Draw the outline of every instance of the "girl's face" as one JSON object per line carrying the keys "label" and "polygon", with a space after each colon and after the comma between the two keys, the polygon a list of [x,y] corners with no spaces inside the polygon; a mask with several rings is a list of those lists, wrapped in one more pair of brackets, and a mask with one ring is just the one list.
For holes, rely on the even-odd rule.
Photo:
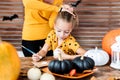
{"label": "girl's face", "polygon": [[67,38],[70,34],[72,30],[72,23],[67,22],[62,19],[57,19],[57,20],[54,26],[55,31],[57,36],[59,40],[63,40]]}

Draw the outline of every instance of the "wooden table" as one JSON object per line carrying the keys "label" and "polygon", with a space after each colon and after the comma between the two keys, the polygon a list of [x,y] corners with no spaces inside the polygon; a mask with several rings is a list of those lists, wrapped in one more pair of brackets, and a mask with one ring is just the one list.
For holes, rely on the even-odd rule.
{"label": "wooden table", "polygon": [[[92,75],[79,79],[80,80],[115,80],[113,79],[109,79],[112,77],[120,77],[120,70],[117,70],[110,67],[108,63],[107,65],[98,67],[97,66],[95,71]],[[27,78],[27,74],[26,76],[28,69],[29,69],[33,67],[32,61],[31,57],[22,57],[21,60],[21,66],[22,64],[21,69],[20,76],[18,80],[30,80]],[[74,79],[69,79],[58,77],[56,75],[56,80],[72,80]],[[47,60],[50,59],[54,59],[52,57],[48,57]],[[92,78],[95,77],[95,79]],[[119,78],[118,80],[120,80]]]}

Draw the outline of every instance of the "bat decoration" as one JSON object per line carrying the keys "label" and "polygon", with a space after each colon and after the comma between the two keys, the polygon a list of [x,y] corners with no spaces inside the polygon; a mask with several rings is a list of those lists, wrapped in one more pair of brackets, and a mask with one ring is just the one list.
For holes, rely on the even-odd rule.
{"label": "bat decoration", "polygon": [[18,16],[19,15],[15,14],[11,16],[3,16],[2,22],[3,21],[8,20],[12,21],[14,19],[18,18]]}
{"label": "bat decoration", "polygon": [[72,8],[73,7],[77,7],[79,3],[81,3],[82,0],[78,0],[74,3],[71,3]]}

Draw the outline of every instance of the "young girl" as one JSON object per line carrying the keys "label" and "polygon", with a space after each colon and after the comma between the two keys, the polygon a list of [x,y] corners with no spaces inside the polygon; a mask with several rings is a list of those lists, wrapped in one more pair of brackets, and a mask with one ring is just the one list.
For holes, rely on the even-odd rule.
{"label": "young girl", "polygon": [[[57,50],[60,52],[60,53],[63,59],[74,59],[75,57],[83,55],[86,51],[82,48],[81,47],[78,42],[76,42],[75,38],[70,34],[72,31],[77,22],[77,20],[76,16],[73,12],[67,11],[63,11],[59,13],[58,14],[58,15],[55,21],[54,27],[54,31],[53,29],[48,35],[47,38],[43,47],[38,53],[33,55],[32,57],[33,61],[39,61],[42,57],[46,56],[47,53],[49,49],[54,50],[52,51]],[[56,58],[58,58],[57,56]]]}

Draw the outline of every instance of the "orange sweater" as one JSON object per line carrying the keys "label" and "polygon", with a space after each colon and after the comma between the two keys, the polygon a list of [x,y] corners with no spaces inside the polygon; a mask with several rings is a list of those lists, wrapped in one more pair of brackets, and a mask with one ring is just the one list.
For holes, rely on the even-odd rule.
{"label": "orange sweater", "polygon": [[62,4],[63,0],[54,0],[54,3],[51,5],[43,2],[43,0],[23,0],[24,9],[24,11],[25,9],[24,14],[25,12],[23,28],[22,37],[23,40],[36,40],[45,39],[50,31],[51,30],[53,29],[54,20],[57,14],[60,9],[60,7]]}

